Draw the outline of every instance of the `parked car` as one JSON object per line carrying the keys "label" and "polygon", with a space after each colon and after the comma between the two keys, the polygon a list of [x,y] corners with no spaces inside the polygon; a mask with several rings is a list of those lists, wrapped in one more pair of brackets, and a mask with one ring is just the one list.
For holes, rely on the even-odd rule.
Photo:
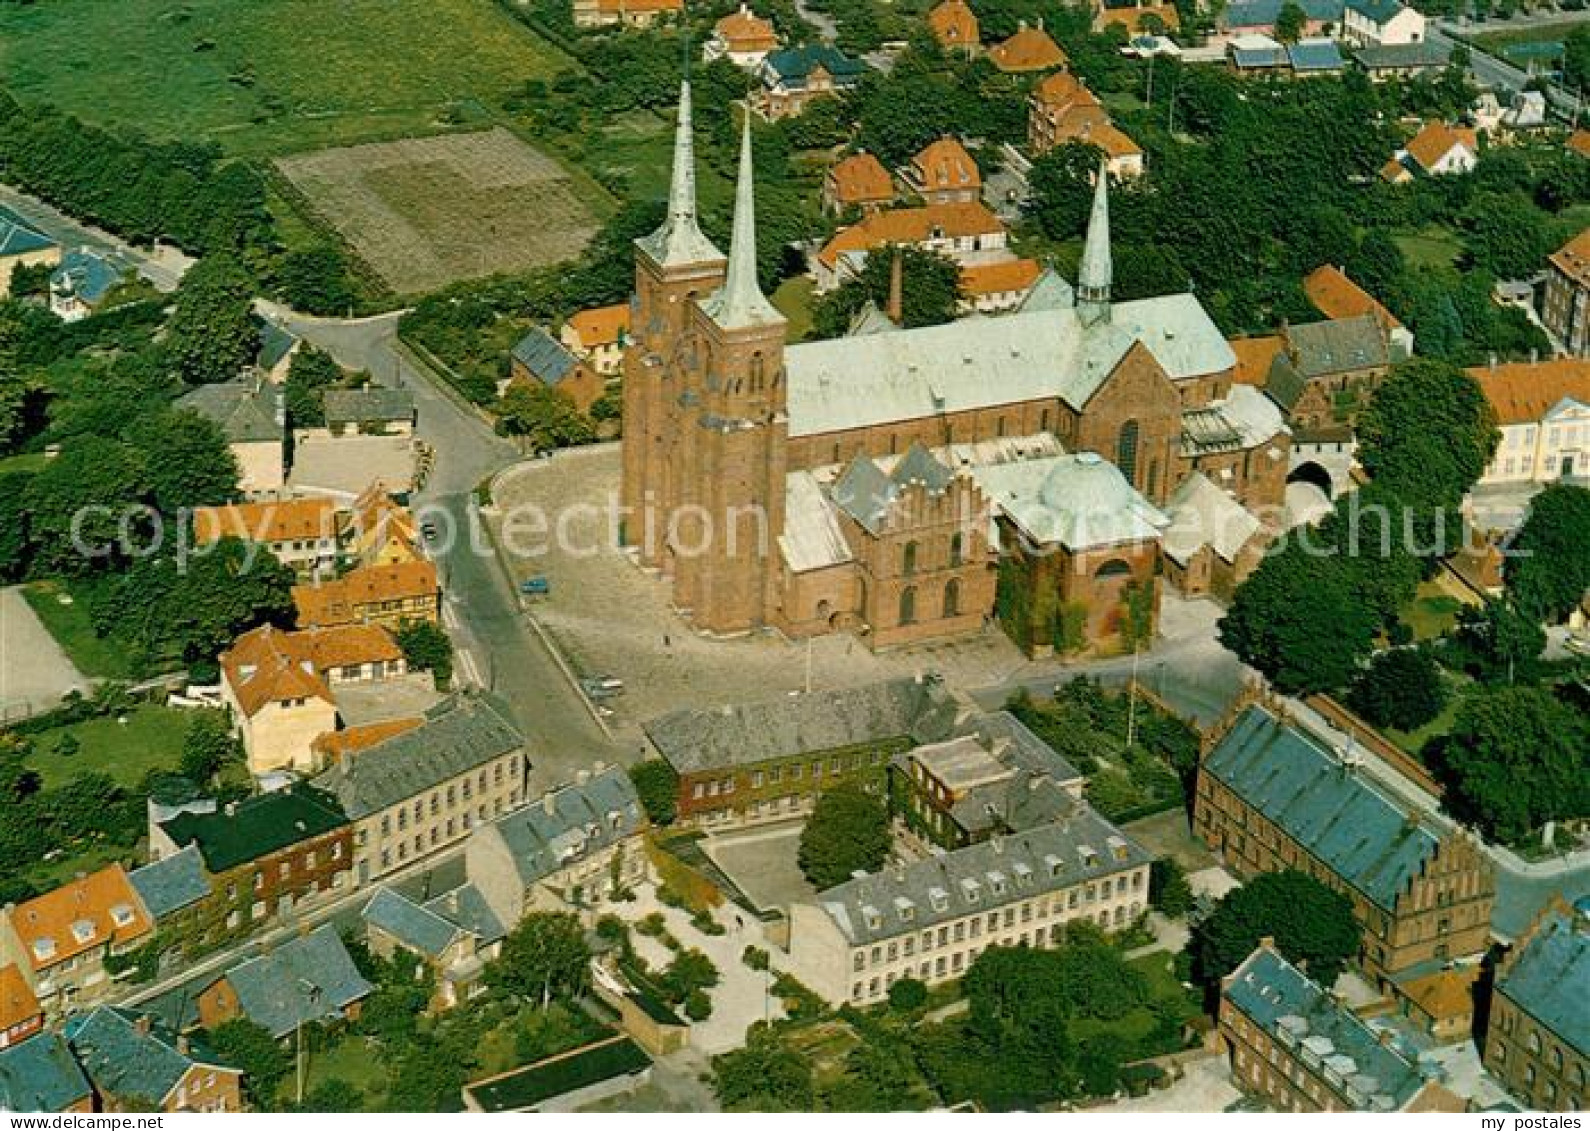
{"label": "parked car", "polygon": [[535,575],[522,582],[519,587],[520,593],[529,596],[544,596],[550,594],[550,581],[543,575]]}
{"label": "parked car", "polygon": [[580,680],[581,687],[586,696],[594,701],[598,701],[615,697],[622,694],[624,689],[622,681],[609,677],[587,677]]}

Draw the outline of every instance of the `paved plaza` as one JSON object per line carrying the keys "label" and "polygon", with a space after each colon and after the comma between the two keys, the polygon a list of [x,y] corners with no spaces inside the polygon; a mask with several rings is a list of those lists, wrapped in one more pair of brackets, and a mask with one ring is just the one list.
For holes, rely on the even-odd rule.
{"label": "paved plaza", "polygon": [[53,706],[70,690],[88,691],[90,683],[75,667],[27,603],[19,586],[0,590],[0,718],[42,711]]}
{"label": "paved plaza", "polygon": [[805,822],[792,822],[740,832],[708,836],[699,845],[707,855],[761,911],[775,910],[786,911],[792,903],[813,900],[817,893],[801,872],[797,862],[798,843]]}

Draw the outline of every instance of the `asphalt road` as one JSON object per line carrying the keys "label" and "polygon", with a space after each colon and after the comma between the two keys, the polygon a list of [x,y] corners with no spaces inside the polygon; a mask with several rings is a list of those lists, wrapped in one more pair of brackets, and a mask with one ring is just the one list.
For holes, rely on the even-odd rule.
{"label": "asphalt road", "polygon": [[264,309],[295,333],[328,352],[346,367],[366,370],[381,384],[405,388],[414,395],[418,411],[418,435],[436,451],[434,469],[415,501],[416,512],[432,511],[439,530],[461,534],[438,541],[436,555],[445,598],[444,616],[459,648],[461,676],[502,696],[529,740],[532,763],[530,789],[533,794],[569,780],[598,761],[614,762],[617,752],[538,635],[527,623],[471,504],[474,491],[488,477],[522,457],[514,445],[496,435],[481,416],[440,389],[396,349],[396,315],[350,322],[305,318],[268,305]]}
{"label": "asphalt road", "polygon": [[0,184],[0,204],[19,215],[68,250],[81,247],[115,254],[136,267],[138,272],[162,292],[174,291],[191,261],[172,249],[157,257],[108,233],[67,216],[46,203],[6,185]]}

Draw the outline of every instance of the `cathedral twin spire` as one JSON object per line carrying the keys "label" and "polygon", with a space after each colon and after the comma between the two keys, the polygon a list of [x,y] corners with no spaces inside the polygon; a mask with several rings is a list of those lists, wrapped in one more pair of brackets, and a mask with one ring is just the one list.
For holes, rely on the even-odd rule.
{"label": "cathedral twin spire", "polygon": [[1085,323],[1109,320],[1110,298],[1113,275],[1108,200],[1108,165],[1100,164],[1078,277],[1076,296],[1078,309]]}
{"label": "cathedral twin spire", "polygon": [[[758,283],[754,188],[750,115],[747,108],[743,129],[727,277],[722,287],[701,304],[706,313],[722,328],[734,329],[782,323],[784,318],[763,294]],[[674,157],[666,219],[658,230],[637,243],[660,266],[673,267],[722,262],[725,257],[700,229],[696,198],[690,83],[687,78],[681,85]]]}

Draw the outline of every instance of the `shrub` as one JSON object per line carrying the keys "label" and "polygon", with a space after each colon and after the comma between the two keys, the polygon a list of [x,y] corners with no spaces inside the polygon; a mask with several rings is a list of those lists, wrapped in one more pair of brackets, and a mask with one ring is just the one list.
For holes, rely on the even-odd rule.
{"label": "shrub", "polygon": [[743,964],[750,969],[756,971],[766,971],[770,969],[770,957],[769,952],[762,948],[752,945],[747,945],[744,949],[741,956]]}
{"label": "shrub", "polygon": [[927,986],[919,980],[912,978],[902,978],[894,983],[887,992],[891,1007],[902,1012],[907,1012],[919,1009],[926,1003],[928,996]]}

